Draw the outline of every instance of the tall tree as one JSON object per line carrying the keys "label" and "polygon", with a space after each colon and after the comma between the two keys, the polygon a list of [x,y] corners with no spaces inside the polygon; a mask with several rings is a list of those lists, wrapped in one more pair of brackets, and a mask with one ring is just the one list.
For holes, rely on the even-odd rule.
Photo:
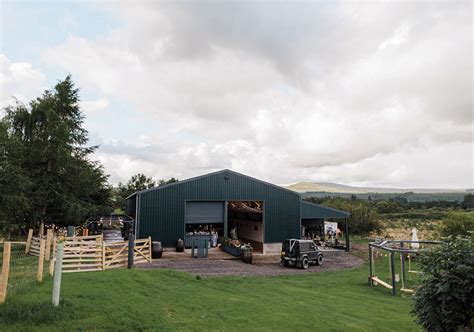
{"label": "tall tree", "polygon": [[160,179],[157,184],[153,178],[140,173],[137,174],[132,176],[129,181],[125,184],[119,183],[117,188],[115,188],[114,197],[114,202],[115,208],[125,210],[125,202],[127,197],[138,191],[151,188],[157,186],[161,186],[179,181],[173,177],[167,180]]}
{"label": "tall tree", "polygon": [[27,171],[32,185],[28,194],[29,198],[30,208],[25,217],[30,224],[37,224],[42,221],[48,223],[65,224],[79,224],[89,215],[108,212],[109,208],[110,189],[107,183],[107,178],[100,163],[89,160],[89,156],[98,148],[94,146],[87,146],[88,138],[88,133],[83,127],[84,117],[79,108],[79,90],[75,87],[71,77],[67,76],[65,80],[61,81],[51,90],[45,91],[43,95],[30,103],[28,107],[19,103],[6,109],[6,114],[4,121],[8,126],[9,137],[13,141],[21,142],[24,158],[8,160],[12,164],[17,163],[17,167]]}
{"label": "tall tree", "polygon": [[24,226],[25,215],[30,209],[30,203],[28,197],[32,184],[26,171],[20,166],[25,156],[24,147],[21,141],[9,135],[8,124],[5,120],[0,120],[0,215],[0,234],[8,234],[12,232],[16,229]]}
{"label": "tall tree", "polygon": [[173,183],[180,181],[179,180],[173,177],[171,177],[171,178],[167,180],[163,179],[160,179],[159,182],[159,186],[161,186]]}
{"label": "tall tree", "polygon": [[114,199],[115,207],[125,211],[125,204],[126,198],[135,192],[138,191],[154,187],[156,186],[156,182],[152,178],[140,173],[139,173],[132,176],[129,181],[125,184],[119,183],[115,191],[115,195]]}

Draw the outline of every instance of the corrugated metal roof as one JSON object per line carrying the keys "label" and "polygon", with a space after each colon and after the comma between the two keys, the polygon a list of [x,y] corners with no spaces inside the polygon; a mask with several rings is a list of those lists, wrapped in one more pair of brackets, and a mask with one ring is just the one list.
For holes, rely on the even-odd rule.
{"label": "corrugated metal roof", "polygon": [[299,196],[300,194],[292,190],[270,183],[238,172],[227,169],[222,169],[224,170],[217,171],[202,175],[179,181],[164,185],[151,188],[138,191],[126,198],[127,199],[131,197],[136,194],[141,194],[146,192],[165,189],[171,186],[181,185],[188,182],[194,181],[211,176],[216,175],[223,173],[229,173],[244,177],[251,180],[259,182],[266,185],[271,186],[278,189],[286,191]]}
{"label": "corrugated metal roof", "polygon": [[334,218],[348,218],[351,214],[346,212],[332,208],[304,201],[301,202],[302,207],[301,218],[315,219]]}

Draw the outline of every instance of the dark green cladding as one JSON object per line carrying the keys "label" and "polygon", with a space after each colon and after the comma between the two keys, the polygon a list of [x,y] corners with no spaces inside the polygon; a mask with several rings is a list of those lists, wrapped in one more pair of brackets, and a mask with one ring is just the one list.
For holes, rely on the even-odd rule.
{"label": "dark green cladding", "polygon": [[133,197],[127,198],[126,203],[125,209],[125,213],[129,216],[135,219],[136,217],[136,195],[131,196]]}
{"label": "dark green cladding", "polygon": [[[300,232],[301,198],[299,194],[271,184],[228,170],[224,170],[177,183],[140,192],[128,199],[134,201],[138,196],[138,236],[142,238],[149,236],[154,240],[160,241],[166,246],[173,246],[177,238],[184,238],[185,202],[194,200],[211,201],[222,201],[253,200],[264,201],[264,243],[280,242],[285,239],[299,237]],[[134,207],[133,202],[127,202],[127,207]]]}
{"label": "dark green cladding", "polygon": [[346,212],[331,208],[308,202],[302,201],[301,217],[305,219],[314,219],[337,218],[347,218],[351,215]]}

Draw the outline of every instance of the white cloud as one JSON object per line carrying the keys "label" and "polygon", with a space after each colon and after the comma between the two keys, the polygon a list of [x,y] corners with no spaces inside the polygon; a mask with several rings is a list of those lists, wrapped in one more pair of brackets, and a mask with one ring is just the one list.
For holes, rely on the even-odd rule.
{"label": "white cloud", "polygon": [[4,55],[0,53],[0,110],[11,104],[15,98],[21,102],[25,103],[38,96],[44,90],[45,76],[38,70],[33,68],[30,63],[20,62],[12,62]]}
{"label": "white cloud", "polygon": [[[308,3],[156,3],[145,2],[131,5],[114,5],[110,10],[124,20],[123,26],[104,36],[91,40],[72,35],[63,43],[44,52],[43,59],[52,66],[59,66],[79,80],[80,85],[96,90],[106,100],[132,105],[137,117],[150,116],[155,127],[142,133],[148,137],[147,145],[103,144],[98,155],[116,180],[124,180],[135,172],[149,172],[158,177],[172,176],[185,177],[224,167],[232,168],[270,181],[284,183],[311,178],[346,182],[417,186],[433,184],[472,187],[473,111],[472,72],[472,17],[469,3],[344,3],[340,4]],[[443,154],[457,161],[455,176],[445,167]],[[107,108],[97,101],[84,108]],[[428,168],[428,160],[438,166]]]}
{"label": "white cloud", "polygon": [[110,103],[107,99],[103,98],[98,98],[100,99],[92,100],[88,100],[82,101],[80,102],[80,106],[81,110],[87,114],[89,114],[99,112],[104,110],[108,108],[110,104]]}
{"label": "white cloud", "polygon": [[383,41],[378,47],[379,51],[381,51],[390,46],[397,47],[407,42],[408,42],[408,38],[410,30],[410,27],[406,25],[402,25],[394,32],[393,36]]}

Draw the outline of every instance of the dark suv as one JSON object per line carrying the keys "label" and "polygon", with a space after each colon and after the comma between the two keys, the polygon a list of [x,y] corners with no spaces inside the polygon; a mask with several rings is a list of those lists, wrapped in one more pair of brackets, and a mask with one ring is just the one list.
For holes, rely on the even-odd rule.
{"label": "dark suv", "polygon": [[301,268],[306,269],[308,268],[310,264],[322,265],[323,261],[323,256],[322,252],[312,240],[289,239],[282,242],[282,247],[281,258],[281,262],[286,268],[291,263]]}

